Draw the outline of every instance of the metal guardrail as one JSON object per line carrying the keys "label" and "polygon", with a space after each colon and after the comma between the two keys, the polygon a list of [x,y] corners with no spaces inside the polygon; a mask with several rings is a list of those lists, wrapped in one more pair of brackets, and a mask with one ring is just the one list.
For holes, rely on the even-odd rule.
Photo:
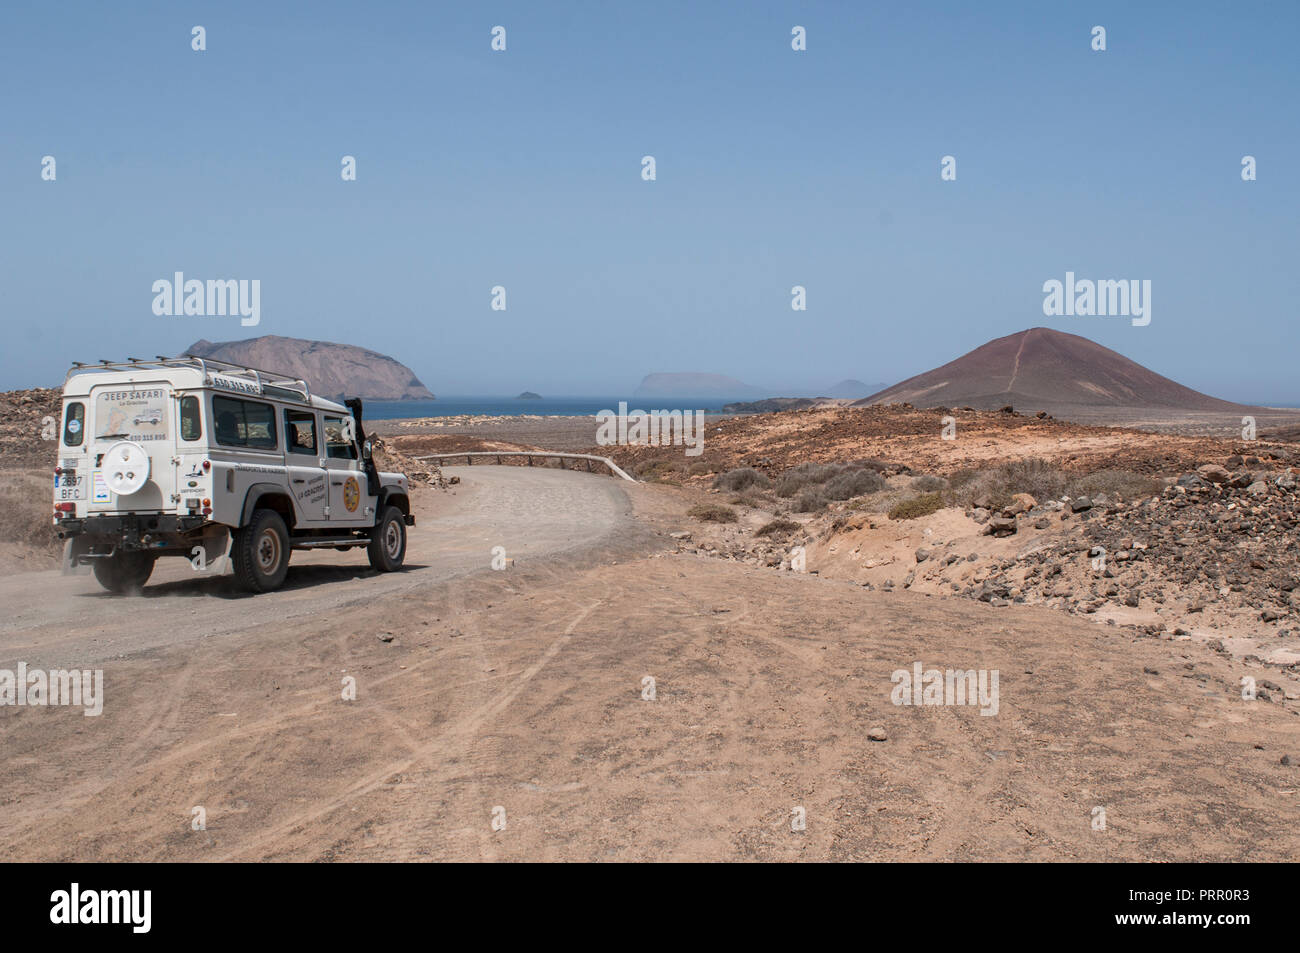
{"label": "metal guardrail", "polygon": [[591,472],[591,464],[595,462],[605,465],[612,474],[631,482],[638,482],[615,464],[610,458],[582,453],[511,451],[480,451],[472,452],[449,453],[414,456],[414,460],[453,460],[466,459],[466,465],[472,465],[474,457],[496,457],[496,464],[501,465],[503,457],[523,457],[528,459],[528,466],[532,466],[532,458],[571,460],[586,460],[587,470]]}

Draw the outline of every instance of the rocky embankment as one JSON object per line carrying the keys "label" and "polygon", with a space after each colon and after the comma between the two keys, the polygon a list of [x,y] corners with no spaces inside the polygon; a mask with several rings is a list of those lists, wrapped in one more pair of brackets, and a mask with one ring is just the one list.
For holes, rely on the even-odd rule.
{"label": "rocky embankment", "polygon": [[1042,605],[1164,639],[1198,639],[1214,648],[1300,671],[1300,473],[1291,450],[1276,447],[1235,454],[1153,482],[1154,490],[1126,499],[1112,492],[1041,499],[1018,492],[1002,507],[978,498],[966,509],[949,506],[915,519],[891,520],[882,513],[848,508],[810,518],[740,510],[738,523],[701,523],[677,536],[681,549],[783,570],[798,569],[794,555],[803,550],[806,571],[854,581],[866,588],[965,597],[995,606]]}
{"label": "rocky embankment", "polygon": [[406,475],[412,488],[430,487],[444,489],[448,486],[460,482],[458,477],[445,478],[438,464],[430,460],[420,460],[402,451],[380,436],[371,436],[373,458],[379,470],[389,472],[399,472]]}
{"label": "rocky embankment", "polygon": [[45,467],[54,468],[62,397],[60,390],[51,388],[34,388],[0,393],[0,469],[18,469]]}
{"label": "rocky embankment", "polygon": [[971,514],[977,522],[985,519],[990,535],[1013,534],[1023,520],[1077,520],[1079,532],[1005,562],[978,584],[963,588],[961,594],[997,604],[1008,601],[1056,601],[1067,611],[1093,613],[1112,603],[1131,608],[1173,605],[1188,613],[1236,610],[1254,615],[1263,623],[1280,623],[1300,611],[1300,533],[1300,470],[1291,467],[1262,469],[1260,459],[1235,456],[1224,466],[1208,464],[1181,475],[1158,496],[1130,502],[1099,496],[1036,503],[1017,513]]}

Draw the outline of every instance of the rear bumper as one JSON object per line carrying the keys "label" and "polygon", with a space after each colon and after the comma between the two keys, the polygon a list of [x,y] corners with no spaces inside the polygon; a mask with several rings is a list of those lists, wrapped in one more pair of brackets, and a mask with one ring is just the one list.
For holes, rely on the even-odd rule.
{"label": "rear bumper", "polygon": [[165,535],[186,534],[202,527],[208,520],[201,516],[182,516],[170,514],[130,514],[63,519],[57,526],[58,538],[67,539],[85,536],[100,541],[111,542],[126,549],[148,548],[156,537]]}

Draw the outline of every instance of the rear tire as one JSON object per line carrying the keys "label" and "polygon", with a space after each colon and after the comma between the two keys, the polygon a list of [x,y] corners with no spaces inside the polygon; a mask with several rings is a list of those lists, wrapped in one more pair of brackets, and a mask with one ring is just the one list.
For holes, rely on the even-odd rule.
{"label": "rear tire", "polygon": [[403,565],[406,546],[406,528],[404,515],[401,510],[394,506],[388,506],[384,510],[372,534],[367,550],[371,567],[380,572],[391,572],[399,570]]}
{"label": "rear tire", "polygon": [[138,593],[144,586],[151,575],[156,558],[153,554],[142,551],[128,551],[118,550],[111,557],[93,559],[93,571],[97,580],[104,589],[116,593]]}
{"label": "rear tire", "polygon": [[233,570],[237,584],[247,591],[258,593],[273,591],[282,585],[287,574],[290,550],[289,536],[284,521],[277,512],[269,509],[255,510],[248,526],[239,529],[234,536],[232,551]]}

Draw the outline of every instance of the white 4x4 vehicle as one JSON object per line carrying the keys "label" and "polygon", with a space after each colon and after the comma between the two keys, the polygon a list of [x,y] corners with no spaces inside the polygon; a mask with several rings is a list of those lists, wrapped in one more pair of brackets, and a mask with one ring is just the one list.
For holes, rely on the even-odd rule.
{"label": "white 4x4 vehicle", "polygon": [[126,593],[146,584],[158,556],[185,556],[196,570],[215,574],[231,570],[240,586],[257,593],[276,589],[285,581],[291,549],[367,547],[371,567],[386,572],[400,569],[406,552],[406,527],[414,525],[405,475],[377,472],[362,428],[362,401],[353,398],[342,405],[312,395],[305,381],[217,361],[190,357],[75,366],[65,380],[59,459],[54,474],[55,526],[64,542],[64,573],[90,563],[98,580],[107,590]]}

